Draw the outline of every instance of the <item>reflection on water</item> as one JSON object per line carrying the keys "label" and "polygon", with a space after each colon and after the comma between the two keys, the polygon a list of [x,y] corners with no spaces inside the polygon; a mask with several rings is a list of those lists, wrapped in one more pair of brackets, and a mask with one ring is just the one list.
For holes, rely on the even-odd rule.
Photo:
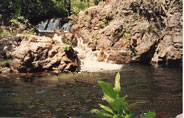
{"label": "reflection on water", "polygon": [[[93,118],[97,118],[97,116],[88,112],[94,108],[98,108],[98,103],[104,103],[106,102],[101,100],[103,95],[100,88],[95,81],[100,79],[108,82],[112,85],[114,81],[113,79],[117,71],[105,71],[107,72],[93,73],[84,73],[72,74],[74,73],[55,75],[51,75],[47,73],[42,73],[34,75],[30,74],[26,75],[0,75],[0,117],[39,117],[48,118],[52,117],[69,118],[84,118],[88,117]],[[182,68],[164,68],[160,67],[156,68],[150,66],[136,65],[126,65],[120,70],[122,90],[121,94],[123,95],[128,94],[128,99],[126,100],[130,103],[139,102],[146,102],[145,104],[133,105],[132,104],[131,109],[138,113],[149,110],[154,111],[158,113],[160,118],[172,118],[181,113],[182,111]]]}

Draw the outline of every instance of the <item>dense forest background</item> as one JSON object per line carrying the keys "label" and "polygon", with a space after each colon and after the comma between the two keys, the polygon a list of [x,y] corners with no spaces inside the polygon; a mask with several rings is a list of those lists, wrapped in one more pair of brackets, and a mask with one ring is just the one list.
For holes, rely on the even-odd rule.
{"label": "dense forest background", "polygon": [[101,0],[1,0],[0,3],[0,10],[1,8],[0,15],[0,20],[6,21],[12,19],[12,18],[16,18],[20,16],[22,16],[26,19],[27,19],[32,23],[34,24],[39,22],[40,21],[48,18],[57,17],[63,17],[68,16],[72,14],[78,14],[79,11],[84,9],[88,7],[93,5],[97,5]]}

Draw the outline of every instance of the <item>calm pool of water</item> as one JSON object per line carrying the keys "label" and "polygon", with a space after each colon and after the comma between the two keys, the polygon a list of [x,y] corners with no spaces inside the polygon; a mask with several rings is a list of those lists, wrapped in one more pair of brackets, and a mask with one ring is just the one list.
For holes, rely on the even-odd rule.
{"label": "calm pool of water", "polygon": [[0,75],[0,117],[22,117],[59,118],[97,118],[97,116],[88,112],[94,108],[98,108],[99,103],[107,104],[102,99],[103,94],[100,88],[96,82],[98,80],[103,80],[113,85],[114,77],[118,71],[121,75],[121,85],[122,87],[121,96],[128,95],[127,102],[131,103],[138,102],[145,102],[145,104],[131,105],[130,108],[137,113],[144,111],[155,111],[158,115],[159,118],[174,118],[178,114],[182,113],[182,68],[175,68],[159,67],[147,66],[136,64],[124,65],[123,69],[116,71],[110,71],[94,73],[82,72],[84,73],[72,73],[56,75],[52,75],[48,73],[17,75],[13,74],[9,75]]}

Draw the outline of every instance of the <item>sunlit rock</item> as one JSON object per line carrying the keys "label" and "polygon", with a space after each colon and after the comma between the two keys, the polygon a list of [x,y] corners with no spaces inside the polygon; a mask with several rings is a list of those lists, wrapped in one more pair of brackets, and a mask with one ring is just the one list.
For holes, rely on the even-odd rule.
{"label": "sunlit rock", "polygon": [[[49,70],[55,70],[56,72],[71,71],[73,72],[78,71],[79,61],[75,51],[71,48],[70,47],[67,51],[65,48],[70,45],[68,45],[61,42],[63,41],[59,41],[53,38],[53,39],[47,37],[35,36],[30,36],[28,40],[24,39],[21,43],[20,46],[18,46],[12,54],[13,60],[12,66],[17,70],[20,72],[35,72]],[[57,37],[54,38],[58,38],[58,35]]]}
{"label": "sunlit rock", "polygon": [[183,114],[180,114],[175,117],[177,118],[183,118]]}

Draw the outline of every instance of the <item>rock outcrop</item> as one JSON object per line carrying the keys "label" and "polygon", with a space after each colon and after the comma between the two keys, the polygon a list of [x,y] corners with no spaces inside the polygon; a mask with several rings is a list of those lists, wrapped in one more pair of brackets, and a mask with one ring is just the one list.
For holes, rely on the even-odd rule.
{"label": "rock outcrop", "polygon": [[180,114],[175,117],[177,118],[183,118],[183,114]]}
{"label": "rock outcrop", "polygon": [[145,63],[161,63],[165,64],[180,63],[182,62],[182,24],[182,0],[164,0],[161,2],[151,1],[151,0],[141,2],[134,0],[126,0],[122,1],[118,0],[113,0],[106,3],[102,3],[97,6],[94,6],[80,12],[77,24],[72,27],[71,32],[75,35],[82,37],[85,43],[94,50],[98,50],[103,49],[110,54],[108,59],[118,63],[140,62]]}
{"label": "rock outcrop", "polygon": [[19,71],[20,72],[36,72],[48,70],[52,70],[56,72],[70,71],[74,72],[79,71],[79,61],[76,53],[72,48],[70,45],[65,44],[61,42],[61,38],[57,36],[56,35],[53,39],[48,37],[33,36],[29,36],[27,39],[25,38],[15,50],[12,54],[13,60],[12,65],[14,69]]}

